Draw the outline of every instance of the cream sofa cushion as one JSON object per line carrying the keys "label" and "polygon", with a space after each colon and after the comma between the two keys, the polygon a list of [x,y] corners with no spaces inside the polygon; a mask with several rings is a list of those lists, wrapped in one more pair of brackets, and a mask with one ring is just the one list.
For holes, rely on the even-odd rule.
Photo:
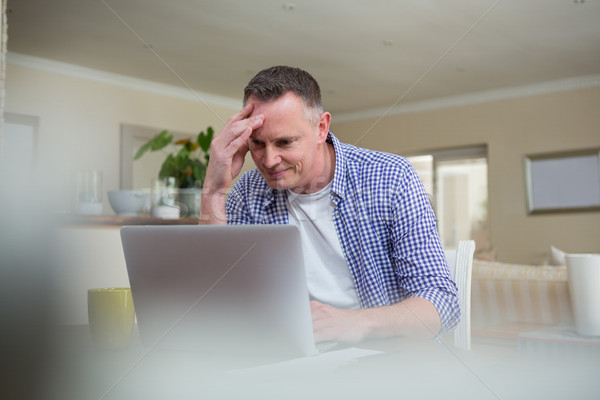
{"label": "cream sofa cushion", "polygon": [[481,326],[517,322],[550,324],[569,323],[573,321],[568,289],[566,266],[536,266],[474,260],[472,280],[472,316],[473,326]]}

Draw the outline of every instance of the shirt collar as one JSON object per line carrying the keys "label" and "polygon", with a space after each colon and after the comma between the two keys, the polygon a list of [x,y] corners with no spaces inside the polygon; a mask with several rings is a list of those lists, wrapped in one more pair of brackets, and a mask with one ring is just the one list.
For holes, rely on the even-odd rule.
{"label": "shirt collar", "polygon": [[332,201],[337,204],[340,199],[343,199],[345,191],[346,180],[344,179],[345,163],[344,153],[341,147],[341,142],[335,137],[331,131],[329,131],[326,141],[332,144],[334,148],[335,154],[335,169],[331,192],[330,196]]}

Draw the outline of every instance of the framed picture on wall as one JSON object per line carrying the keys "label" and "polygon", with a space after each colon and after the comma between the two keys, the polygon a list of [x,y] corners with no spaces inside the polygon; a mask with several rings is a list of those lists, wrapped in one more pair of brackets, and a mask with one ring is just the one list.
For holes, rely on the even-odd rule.
{"label": "framed picture on wall", "polygon": [[587,211],[600,211],[600,148],[593,148],[552,153],[534,154],[525,156],[525,176],[527,188],[527,209],[529,214],[536,214]]}

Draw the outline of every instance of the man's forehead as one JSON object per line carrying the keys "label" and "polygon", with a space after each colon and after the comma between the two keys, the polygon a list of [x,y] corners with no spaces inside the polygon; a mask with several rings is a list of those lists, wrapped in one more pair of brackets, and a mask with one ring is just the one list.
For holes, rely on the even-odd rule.
{"label": "man's forehead", "polygon": [[251,139],[263,142],[268,142],[283,141],[281,140],[288,141],[293,141],[304,136],[300,133],[280,132],[276,132],[268,134],[262,133],[255,130],[250,136]]}
{"label": "man's forehead", "polygon": [[292,92],[288,92],[273,100],[263,101],[259,99],[254,96],[250,96],[245,104],[253,104],[254,106],[253,114],[257,113],[257,110],[272,110],[270,109],[281,111],[285,109],[290,110],[303,110],[303,100],[299,96]]}

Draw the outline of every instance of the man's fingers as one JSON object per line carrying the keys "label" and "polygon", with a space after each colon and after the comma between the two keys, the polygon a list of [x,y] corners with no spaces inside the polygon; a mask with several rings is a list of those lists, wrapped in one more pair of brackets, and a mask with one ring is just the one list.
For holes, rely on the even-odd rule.
{"label": "man's fingers", "polygon": [[253,104],[248,104],[240,111],[229,118],[224,127],[221,133],[217,136],[216,140],[220,139],[226,143],[243,134],[248,126],[256,125],[258,116],[248,117],[251,113],[253,109]]}
{"label": "man's fingers", "polygon": [[263,114],[259,114],[255,116],[250,116],[255,106],[251,103],[249,103],[241,110],[237,113],[230,117],[226,123],[225,128],[229,127],[230,129],[235,130],[234,127],[240,124],[245,125],[249,123],[252,125],[254,125],[260,121],[261,125],[262,123]]}
{"label": "man's fingers", "polygon": [[249,103],[240,110],[240,111],[229,118],[228,123],[233,123],[237,121],[240,121],[244,119],[252,113],[253,107],[254,107],[252,103]]}
{"label": "man's fingers", "polygon": [[264,114],[258,114],[256,115],[236,122],[232,124],[229,128],[231,132],[236,139],[243,136],[246,141],[254,129],[258,129],[263,124],[264,118]]}
{"label": "man's fingers", "polygon": [[313,321],[313,333],[315,341],[318,342],[328,340],[333,340],[335,337],[335,331],[333,327],[328,324],[324,323],[326,321]]}
{"label": "man's fingers", "polygon": [[217,136],[213,142],[215,149],[215,153],[222,153],[228,157],[232,156],[247,146],[248,139],[254,130],[259,128],[262,124],[264,120],[264,114],[259,114],[240,121],[236,121],[223,129],[223,131]]}
{"label": "man's fingers", "polygon": [[252,130],[250,127],[246,127],[242,132],[237,138],[230,142],[228,147],[232,154],[235,154],[241,152],[245,154],[248,150],[248,139],[252,132]]}
{"label": "man's fingers", "polygon": [[260,127],[262,123],[264,116],[260,114],[247,120],[241,121],[245,123],[240,125],[232,129],[233,137],[230,142],[225,146],[229,154],[235,154],[240,151],[244,151],[244,155],[248,150],[248,140],[254,130]]}

